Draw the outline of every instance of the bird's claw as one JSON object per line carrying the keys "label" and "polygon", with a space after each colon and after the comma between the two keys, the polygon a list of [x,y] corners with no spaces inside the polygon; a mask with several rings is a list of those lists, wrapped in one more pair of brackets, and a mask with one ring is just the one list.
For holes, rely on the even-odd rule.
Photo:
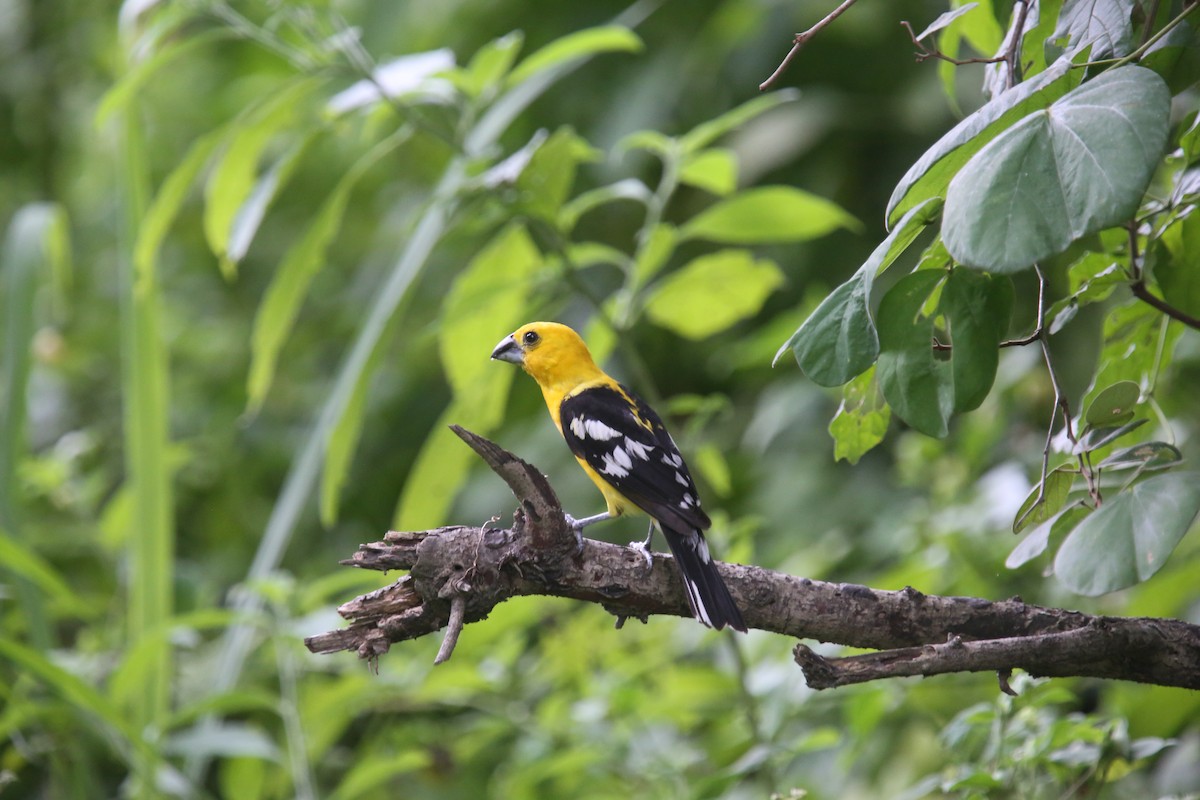
{"label": "bird's claw", "polygon": [[653,558],[650,549],[645,541],[633,541],[628,544],[628,548],[640,554],[645,559],[647,572],[653,568]]}
{"label": "bird's claw", "polygon": [[584,539],[582,531],[586,523],[581,525],[581,521],[575,519],[569,514],[564,512],[564,519],[568,528],[573,534],[576,540],[576,555],[581,554],[584,548]]}

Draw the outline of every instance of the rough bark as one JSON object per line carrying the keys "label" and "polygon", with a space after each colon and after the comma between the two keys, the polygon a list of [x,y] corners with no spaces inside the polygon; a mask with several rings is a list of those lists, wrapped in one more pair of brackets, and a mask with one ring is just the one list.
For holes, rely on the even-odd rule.
{"label": "rough bark", "polygon": [[[857,585],[814,581],[752,566],[722,564],[720,569],[749,626],[789,636],[883,651],[844,658],[826,658],[799,644],[795,656],[812,688],[828,688],[882,678],[964,671],[997,671],[1002,677],[1016,667],[1038,676],[1088,676],[1198,689],[1200,685],[1200,626],[1170,619],[1097,616],[1028,604],[1017,598],[1003,600],[925,595],[915,590],[883,591]],[[669,556],[656,554],[648,570],[641,554],[621,546],[586,539],[579,551],[551,486],[538,470],[487,440],[456,427],[456,432],[507,482],[520,503],[511,528],[450,526],[418,532],[388,532],[383,541],[365,544],[344,564],[372,570],[409,570],[397,582],[346,603],[338,609],[351,625],[305,639],[310,651],[321,653],[354,650],[361,658],[376,659],[394,643],[423,636],[451,626],[437,660],[448,659],[463,625],[483,620],[495,605],[515,596],[542,595],[599,603],[621,620],[659,614],[689,616],[683,589]]]}

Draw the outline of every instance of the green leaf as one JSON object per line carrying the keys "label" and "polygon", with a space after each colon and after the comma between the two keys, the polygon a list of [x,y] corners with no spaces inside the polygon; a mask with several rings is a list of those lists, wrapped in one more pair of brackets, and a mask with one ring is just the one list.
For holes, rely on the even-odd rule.
{"label": "green leaf", "polygon": [[[1020,61],[1025,67],[1024,73],[1027,80],[1032,76],[1040,75],[1047,68],[1047,58],[1055,56],[1060,52],[1059,48],[1048,46],[1050,38],[1059,18],[1063,0],[1039,0],[1036,24],[1026,30],[1022,39]],[[1013,14],[1013,22],[1015,26],[1017,14]],[[1081,73],[1083,69],[1074,69],[1074,73]]]}
{"label": "green leaf", "polygon": [[652,153],[662,158],[668,156],[676,147],[675,141],[669,137],[656,131],[648,130],[641,130],[626,135],[615,145],[614,152],[619,155],[629,151],[640,150]]}
{"label": "green leaf", "polygon": [[1093,398],[1084,416],[1085,422],[1092,426],[1112,425],[1115,419],[1122,417],[1132,412],[1140,399],[1141,393],[1139,385],[1132,381],[1121,381],[1106,387]]}
{"label": "green leaf", "polygon": [[1150,477],[1109,499],[1072,531],[1059,550],[1054,563],[1056,576],[1071,590],[1083,595],[1094,596],[1124,588],[1146,580],[1160,569],[1200,512],[1200,472],[1173,472]]}
{"label": "green leaf", "polygon": [[1106,446],[1121,437],[1144,425],[1149,420],[1141,419],[1129,421],[1133,412],[1127,412],[1116,419],[1112,425],[1094,428],[1090,428],[1080,439],[1072,450],[1073,454],[1092,452]]}
{"label": "green leaf", "polygon": [[1168,443],[1154,441],[1138,444],[1116,452],[1107,457],[1098,465],[1099,469],[1116,471],[1133,468],[1145,471],[1150,471],[1174,466],[1182,462],[1182,455],[1178,448]]}
{"label": "green leaf", "polygon": [[1081,519],[1091,512],[1090,508],[1077,501],[1045,519],[1024,538],[1010,553],[1005,562],[1005,566],[1010,569],[1015,569],[1041,555],[1048,548],[1051,538],[1056,538],[1075,527]]}
{"label": "green leaf", "polygon": [[1194,212],[1171,223],[1162,233],[1160,239],[1169,257],[1159,259],[1153,269],[1153,275],[1161,290],[1164,298],[1169,304],[1191,315],[1200,317],[1200,213]]}
{"label": "green leaf", "polygon": [[684,158],[679,177],[682,183],[700,188],[719,196],[724,196],[734,191],[737,186],[738,163],[734,151],[721,148],[712,148],[689,154]]}
{"label": "green leaf", "polygon": [[255,187],[260,157],[275,135],[293,123],[301,112],[305,98],[313,94],[325,81],[317,78],[302,78],[273,93],[251,112],[230,123],[228,141],[205,186],[205,204],[204,229],[210,248],[220,259],[225,260],[235,218]]}
{"label": "green leaf", "polygon": [[1183,332],[1183,326],[1172,324],[1158,311],[1147,304],[1141,302],[1112,306],[1105,315],[1103,329],[1103,344],[1099,358],[1099,368],[1092,385],[1080,406],[1087,409],[1095,396],[1107,386],[1122,380],[1129,380],[1144,386],[1150,386],[1152,377],[1161,369],[1163,359],[1169,359],[1176,343]]}
{"label": "green leaf", "polygon": [[857,220],[834,203],[802,190],[781,186],[773,186],[748,190],[715,204],[693,218],[679,229],[683,239],[698,239],[733,244],[763,244],[801,241],[820,237],[840,227],[856,229],[861,225]]}
{"label": "green leaf", "polygon": [[980,7],[980,11],[955,20],[955,27],[959,29],[964,37],[977,52],[985,55],[997,52],[1001,46],[1004,35],[1004,31],[997,20],[992,0],[981,0],[981,2],[966,4]]}
{"label": "green leaf", "polygon": [[439,351],[448,380],[459,405],[472,410],[471,417],[474,424],[483,418],[487,420],[486,428],[493,427],[502,418],[504,390],[491,384],[507,372],[486,357],[495,343],[525,321],[530,278],[542,263],[542,256],[523,225],[511,224],[502,230],[480,251],[455,280],[444,301],[440,319]]}
{"label": "green leaf", "polygon": [[645,311],[655,323],[687,338],[700,339],[713,335],[758,312],[765,300],[784,280],[783,275],[774,263],[766,259],[758,260],[749,251],[732,249],[698,257],[668,276],[651,290],[646,300]]}
{"label": "green leaf", "polygon": [[633,267],[634,278],[637,286],[643,286],[662,270],[673,253],[678,242],[678,230],[668,223],[659,223],[652,230],[647,241],[638,250]]}
{"label": "green leaf", "polygon": [[1047,474],[1044,484],[1040,482],[1033,487],[1014,518],[1013,533],[1018,533],[1031,524],[1043,523],[1058,513],[1065,503],[1075,480],[1079,475],[1078,471],[1066,466],[1060,466]]}
{"label": "green leaf", "polygon": [[505,84],[511,88],[526,81],[537,74],[569,61],[585,58],[608,52],[639,52],[643,46],[641,39],[628,28],[613,25],[595,27],[575,32],[555,40],[526,57],[508,76]]}
{"label": "green leaf", "polygon": [[1185,164],[1190,165],[1194,163],[1200,156],[1200,112],[1197,112],[1192,118],[1191,124],[1185,132],[1180,136],[1180,146],[1183,152]]}
{"label": "green leaf", "polygon": [[800,95],[799,91],[792,89],[786,89],[768,94],[760,95],[713,119],[702,123],[680,138],[680,143],[685,154],[696,153],[717,139],[763,113],[784,103],[796,100]]}
{"label": "green leaf", "polygon": [[1166,81],[1173,95],[1181,94],[1189,89],[1200,77],[1200,30],[1185,20],[1174,27],[1161,39],[1149,48],[1138,63],[1155,71]]}
{"label": "green leaf", "polygon": [[946,435],[948,420],[954,408],[954,386],[950,363],[936,357],[932,348],[933,318],[922,316],[922,310],[927,300],[945,276],[942,272],[927,270],[912,273],[904,277],[883,297],[877,314],[880,348],[877,371],[880,388],[896,415],[912,427],[928,435],[940,438]]}
{"label": "green leaf", "polygon": [[881,442],[886,434],[891,414],[890,407],[882,401],[875,378],[875,369],[874,366],[844,385],[842,402],[829,427],[829,432],[835,443],[834,454],[836,460],[844,460],[856,465],[862,456]]}
{"label": "green leaf", "polygon": [[1128,219],[1136,210],[1165,146],[1171,95],[1159,76],[1141,67],[1129,66],[1108,71],[1055,102],[1049,109],[1031,114],[978,151],[949,184],[942,232],[949,252],[962,264],[998,272],[1015,272],[1066,249],[1075,240]]}
{"label": "green leaf", "polygon": [[267,211],[298,166],[313,139],[312,134],[304,136],[287,150],[257,181],[233,220],[228,245],[227,258],[230,263],[237,264],[244,258],[258,231]]}
{"label": "green leaf", "polygon": [[1065,0],[1052,39],[1067,38],[1066,48],[1069,53],[1090,46],[1089,59],[1094,60],[1125,56],[1130,52],[1133,29],[1131,15],[1135,4],[1127,0]]}
{"label": "green leaf", "polygon": [[933,197],[944,197],[950,181],[969,159],[1002,132],[1031,112],[1045,108],[1077,85],[1082,76],[1080,70],[1072,70],[1069,60],[1062,59],[1044,72],[993,99],[956,125],[926,152],[905,174],[895,188],[888,203],[886,218],[892,224],[912,208]]}
{"label": "green leaf", "polygon": [[557,221],[558,228],[565,233],[570,233],[583,215],[594,209],[618,200],[629,200],[646,205],[654,195],[643,182],[635,178],[628,178],[616,182],[580,193],[562,206]]}
{"label": "green leaf", "polygon": [[520,31],[513,31],[490,42],[479,49],[460,73],[459,86],[469,97],[478,97],[497,86],[511,68],[524,42],[524,34]]}
{"label": "green leaf", "polygon": [[371,352],[364,368],[357,375],[341,414],[330,430],[325,445],[325,456],[320,488],[319,516],[322,525],[330,529],[338,519],[340,493],[348,475],[352,457],[361,433],[368,390],[385,348],[383,347],[384,337],[381,337]]}
{"label": "green leaf", "polygon": [[999,360],[999,344],[1008,330],[1014,295],[1011,281],[1006,276],[994,276],[960,268],[952,271],[942,292],[941,309],[948,321],[953,349],[951,359],[954,388],[954,410],[958,412],[973,410],[984,401],[994,382]]}
{"label": "green leaf", "polygon": [[915,36],[916,40],[921,41],[933,34],[948,27],[957,19],[979,7],[979,2],[971,2],[956,8],[942,13],[920,33]]}
{"label": "green leaf", "polygon": [[861,267],[854,276],[828,295],[776,354],[773,364],[788,350],[792,350],[800,367],[809,378],[819,385],[831,387],[841,385],[868,369],[875,361],[879,353],[879,342],[875,324],[870,312],[870,295],[874,277],[873,271]]}
{"label": "green leaf", "polygon": [[253,413],[260,408],[272,381],[279,353],[293,326],[302,301],[313,278],[324,262],[325,254],[339,230],[351,192],[358,181],[385,155],[397,147],[406,137],[398,133],[379,143],[364,155],[344,174],[296,243],[289,249],[272,279],[265,296],[256,314],[252,339],[252,355],[247,387],[249,411]]}
{"label": "green leaf", "polygon": [[792,350],[800,367],[810,379],[822,386],[842,385],[871,366],[879,353],[878,337],[870,311],[870,295],[875,277],[894,262],[936,217],[941,208],[941,200],[932,198],[911,209],[851,278],[827,297],[780,349],[772,362],[773,367],[786,350]]}
{"label": "green leaf", "polygon": [[598,152],[568,127],[562,127],[536,148],[525,167],[521,171],[515,182],[521,197],[517,208],[523,213],[554,223],[573,185],[577,167],[581,162],[598,160]]}
{"label": "green leaf", "polygon": [[147,274],[152,269],[159,250],[171,225],[178,214],[189,189],[227,132],[219,128],[195,140],[183,158],[163,182],[142,219],[133,251],[134,264],[138,274]]}

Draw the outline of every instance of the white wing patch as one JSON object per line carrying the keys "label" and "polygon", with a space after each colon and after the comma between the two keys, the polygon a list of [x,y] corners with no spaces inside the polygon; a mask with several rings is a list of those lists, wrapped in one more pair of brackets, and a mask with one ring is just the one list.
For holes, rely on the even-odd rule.
{"label": "white wing patch", "polygon": [[604,474],[620,478],[628,476],[632,465],[632,461],[630,457],[623,448],[617,446],[611,452],[603,455],[603,465],[600,472]]}
{"label": "white wing patch", "polygon": [[667,465],[677,468],[682,467],[683,463],[682,457],[677,453],[665,453],[661,458],[662,462]]}
{"label": "white wing patch", "polygon": [[625,442],[628,453],[634,457],[644,460],[649,460],[649,451],[655,449],[654,445],[650,445],[638,442],[626,436]]}
{"label": "white wing patch", "polygon": [[620,432],[597,420],[579,416],[573,418],[570,423],[571,430],[578,438],[583,439],[589,437],[598,441],[607,441],[622,436]]}
{"label": "white wing patch", "polygon": [[696,503],[695,498],[689,493],[684,493],[681,500],[678,505],[682,509],[688,509],[694,507]]}
{"label": "white wing patch", "polygon": [[676,470],[675,475],[675,481],[682,486],[686,488],[690,488],[690,484],[687,478],[680,472]]}

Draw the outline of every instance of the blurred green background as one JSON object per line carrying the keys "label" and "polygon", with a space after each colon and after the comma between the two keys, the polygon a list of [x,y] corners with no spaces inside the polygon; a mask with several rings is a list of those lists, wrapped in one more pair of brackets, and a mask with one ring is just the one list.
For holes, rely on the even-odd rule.
{"label": "blurred green background", "polygon": [[[464,632],[452,662],[433,668],[438,636],[395,646],[373,672],[351,654],[312,657],[301,638],[341,625],[335,605],[395,578],[340,568],[336,561],[390,529],[511,519],[512,496],[443,426],[460,421],[540,466],[575,515],[597,512],[601,501],[553,431],[533,383],[486,358],[499,337],[527,318],[556,318],[593,334],[610,370],[660,407],[698,476],[720,557],[815,578],[1133,614],[1198,617],[1194,535],[1155,580],[1101,599],[1076,598],[1040,573],[1044,561],[1006,570],[1012,516],[1037,472],[1053,390],[1030,366],[1036,353],[1005,350],[996,389],[981,410],[958,419],[943,442],[893,426],[883,445],[852,466],[835,460],[826,427],[840,399],[771,357],[819,300],[855,270],[883,235],[883,209],[897,179],[963,111],[980,105],[981,67],[962,67],[950,101],[936,65],[915,63],[901,19],[920,29],[946,8],[937,2],[861,3],[815,39],[781,81],[788,89],[712,142],[736,168],[736,191],[786,185],[829,201],[814,232],[743,243],[766,267],[756,294],[735,283],[727,300],[742,309],[720,329],[687,336],[688,314],[604,259],[614,250],[646,264],[648,202],[614,201],[581,215],[565,244],[547,220],[587,190],[636,177],[652,190],[666,186],[656,147],[754,99],[792,40],[829,9],[774,0],[570,4],[546,2],[112,3],[12,1],[0,16],[0,217],[10,227],[0,286],[4,315],[4,446],[0,519],[0,797],[452,798],[673,797],[1143,797],[1200,792],[1200,697],[1180,690],[1086,681],[1020,682],[1021,698],[1001,697],[994,676],[947,676],[811,693],[790,658],[791,641],[758,632],[734,638],[673,617],[615,629],[603,609],[538,597],[509,602]],[[329,101],[393,57],[444,48],[453,54],[455,89],[426,77],[416,93],[340,112]],[[617,19],[637,35],[567,40],[568,55],[522,83],[487,70]],[[1101,311],[1055,340],[1077,392],[1087,388]],[[671,186],[656,214],[680,226],[715,202],[699,182],[730,178],[719,170]],[[1183,415],[1200,387],[1195,340],[1183,344],[1162,405]],[[562,146],[513,182],[496,166],[545,130]],[[657,267],[667,278],[717,247],[688,239]],[[641,536],[641,523],[623,520],[589,532],[618,543]],[[511,221],[526,221],[524,239],[501,251]]]}

